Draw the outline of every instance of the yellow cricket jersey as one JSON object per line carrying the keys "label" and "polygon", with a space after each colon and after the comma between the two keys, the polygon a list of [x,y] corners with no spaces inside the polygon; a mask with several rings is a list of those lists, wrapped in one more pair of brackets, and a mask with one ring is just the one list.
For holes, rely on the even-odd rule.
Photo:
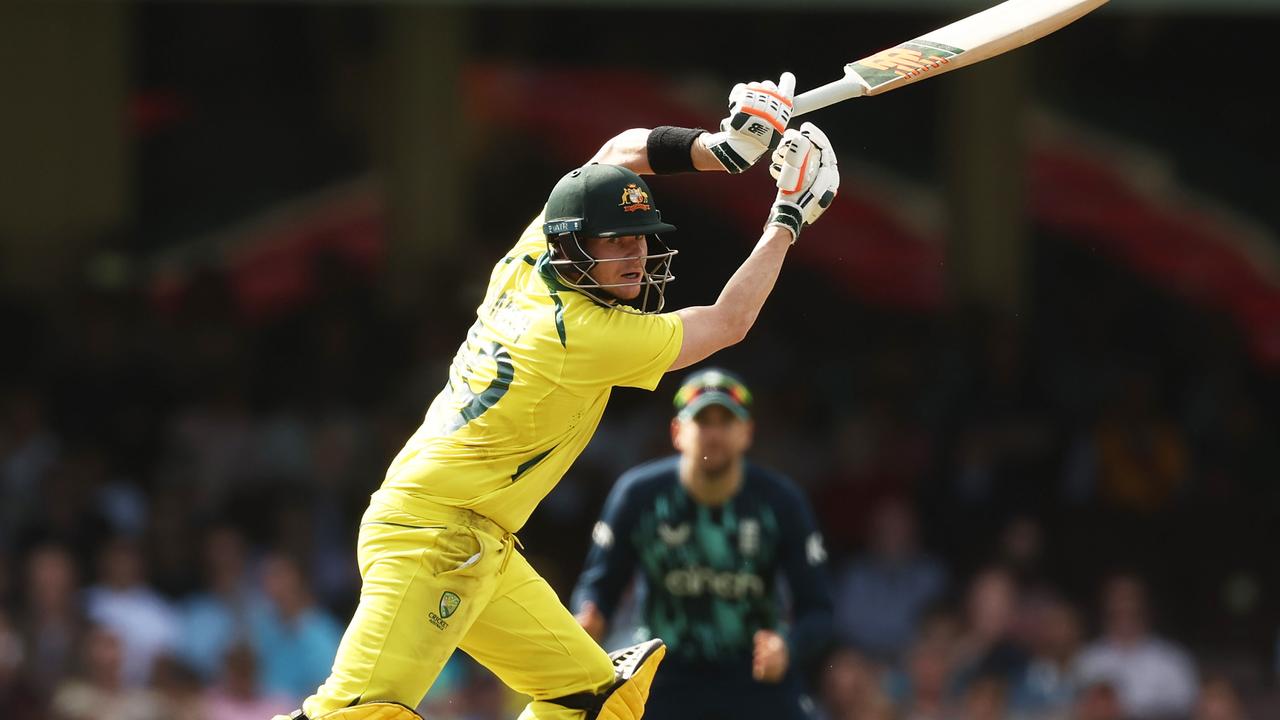
{"label": "yellow cricket jersey", "polygon": [[470,508],[515,533],[564,474],[593,436],[614,385],[653,389],[677,357],[683,340],[683,324],[674,313],[644,315],[603,306],[559,283],[547,262],[541,215],[529,225],[514,248],[493,269],[485,299],[477,312],[477,320],[452,362],[448,384],[432,402],[424,422],[393,461],[376,499],[409,512],[425,503]]}

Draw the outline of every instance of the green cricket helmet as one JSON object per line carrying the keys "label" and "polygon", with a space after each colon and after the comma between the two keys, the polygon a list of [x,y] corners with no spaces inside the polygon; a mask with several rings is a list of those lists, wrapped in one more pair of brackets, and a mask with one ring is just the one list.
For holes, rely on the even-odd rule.
{"label": "green cricket helmet", "polygon": [[[658,234],[673,231],[675,227],[662,221],[647,185],[640,176],[623,167],[603,164],[591,164],[568,173],[555,185],[547,201],[543,227],[550,253],[549,266],[563,284],[605,305],[630,308],[643,313],[660,312],[665,304],[665,285],[675,277],[670,272],[671,261],[677,251],[669,248]],[[582,243],[589,238],[631,236],[646,235],[649,252],[643,256],[597,259],[586,252]],[[601,263],[633,261],[638,259],[644,260],[644,273],[636,282],[602,284],[591,276],[591,270]],[[614,293],[613,288],[642,286],[643,290],[634,301],[625,301]]]}

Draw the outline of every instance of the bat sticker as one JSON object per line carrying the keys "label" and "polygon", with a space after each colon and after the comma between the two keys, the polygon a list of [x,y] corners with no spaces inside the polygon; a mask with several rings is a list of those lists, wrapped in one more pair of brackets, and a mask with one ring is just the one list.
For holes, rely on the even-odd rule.
{"label": "bat sticker", "polygon": [[854,72],[865,81],[869,89],[874,89],[899,78],[913,78],[949,64],[950,59],[962,54],[965,50],[940,43],[913,40],[892,48],[887,49],[865,59],[848,64],[847,70]]}

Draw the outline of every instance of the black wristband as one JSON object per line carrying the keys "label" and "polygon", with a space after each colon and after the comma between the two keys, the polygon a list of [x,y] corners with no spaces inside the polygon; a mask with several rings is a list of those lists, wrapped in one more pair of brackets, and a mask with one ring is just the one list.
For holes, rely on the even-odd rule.
{"label": "black wristband", "polygon": [[651,130],[646,143],[646,147],[649,164],[654,173],[659,175],[698,171],[691,158],[691,148],[697,137],[705,133],[705,130],[698,128],[689,129],[670,126],[660,126]]}

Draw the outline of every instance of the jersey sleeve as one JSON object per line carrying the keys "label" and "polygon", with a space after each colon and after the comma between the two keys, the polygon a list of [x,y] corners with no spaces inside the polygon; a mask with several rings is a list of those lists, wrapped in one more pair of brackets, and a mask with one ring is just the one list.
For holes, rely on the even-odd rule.
{"label": "jersey sleeve", "polygon": [[811,506],[802,492],[788,481],[778,477],[780,516],[783,537],[782,568],[792,595],[792,626],[788,639],[792,656],[801,667],[810,665],[826,650],[828,641],[832,634],[833,599],[822,536],[817,526]]}
{"label": "jersey sleeve", "polygon": [[630,387],[653,390],[678,356],[683,340],[683,323],[675,313],[642,314],[609,308],[594,307],[591,312],[583,317],[581,332],[569,331],[569,355],[579,365],[580,376],[596,378],[600,385]]}
{"label": "jersey sleeve", "polygon": [[635,571],[636,555],[630,539],[639,510],[636,498],[636,484],[624,475],[613,488],[604,505],[601,516],[592,531],[592,543],[585,566],[572,595],[570,605],[574,612],[579,611],[583,603],[589,601],[595,604],[606,618],[610,618],[616,610],[621,596]]}

